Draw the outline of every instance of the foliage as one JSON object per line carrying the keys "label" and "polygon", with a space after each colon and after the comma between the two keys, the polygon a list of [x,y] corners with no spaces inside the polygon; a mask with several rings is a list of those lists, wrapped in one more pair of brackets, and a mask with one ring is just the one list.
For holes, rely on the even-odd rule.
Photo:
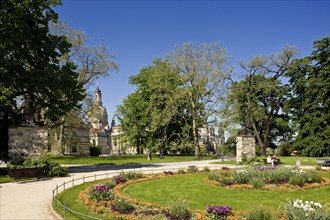
{"label": "foliage", "polygon": [[135,179],[143,178],[144,176],[142,172],[136,171],[122,171],[120,174],[120,175],[125,181]]}
{"label": "foliage", "polygon": [[120,213],[124,214],[128,214],[132,213],[135,209],[133,205],[127,200],[122,198],[116,198],[112,206],[111,205],[111,209]]}
{"label": "foliage", "polygon": [[90,156],[97,156],[101,155],[101,151],[100,147],[96,146],[91,146],[89,150],[90,150]]}
{"label": "foliage", "polygon": [[276,220],[280,218],[277,216],[268,208],[261,206],[258,205],[253,209],[248,212],[244,217],[246,217],[243,219],[250,220]]}
{"label": "foliage", "polygon": [[184,96],[187,101],[186,111],[188,111],[192,121],[187,121],[192,134],[193,139],[192,146],[195,151],[195,156],[200,157],[200,150],[198,133],[198,129],[204,126],[209,126],[210,124],[217,125],[220,123],[216,113],[219,109],[221,105],[221,99],[226,89],[225,84],[225,79],[229,77],[232,68],[227,63],[228,59],[222,47],[217,43],[196,43],[188,42],[179,47],[177,47],[175,51],[168,55],[167,58],[177,74],[180,81]]}
{"label": "foliage", "polygon": [[169,202],[169,213],[165,215],[170,219],[179,220],[183,220],[190,219],[191,217],[191,213],[188,207],[187,201],[183,199],[179,199],[177,200],[173,200]]}
{"label": "foliage", "polygon": [[89,199],[99,201],[104,201],[113,200],[115,195],[113,190],[108,186],[104,185],[98,185],[94,187],[88,192]]}
{"label": "foliage", "polygon": [[56,22],[58,17],[53,7],[61,3],[58,1],[28,0],[18,1],[12,0],[2,1],[0,7],[0,80],[0,103],[1,141],[1,148],[0,158],[8,161],[8,126],[14,122],[21,122],[42,124],[49,120],[53,121],[57,119],[73,108],[78,107],[77,102],[83,99],[83,88],[78,84],[76,79],[78,74],[75,70],[75,66],[72,62],[60,63],[60,56],[67,53],[70,48],[70,44],[64,36],[57,36],[50,34],[49,27],[49,22]]}
{"label": "foliage", "polygon": [[305,201],[301,200],[297,200],[289,201],[285,204],[283,206],[285,213],[286,217],[290,220],[303,220],[307,219],[312,220],[326,220],[330,218],[330,208],[328,204],[324,205],[318,202],[310,201]]}
{"label": "foliage", "polygon": [[330,54],[330,38],[328,37],[314,42],[314,50],[311,55],[300,59],[296,59],[291,65],[287,75],[291,86],[292,95],[286,104],[287,111],[288,111],[292,114],[294,121],[297,125],[297,132],[298,134],[293,144],[295,149],[301,151],[302,155],[315,156],[323,156],[330,155],[329,133],[330,127],[330,104],[329,100],[330,92],[330,80],[329,76],[330,68],[330,62],[329,58]]}
{"label": "foliage", "polygon": [[21,168],[38,167],[42,167],[44,172],[46,175],[51,177],[58,176],[66,176],[68,172],[66,167],[63,167],[59,164],[55,162],[50,161],[48,156],[41,156],[34,159],[29,159],[21,160],[20,162],[16,161],[9,161],[8,165],[8,168]]}
{"label": "foliage", "polygon": [[228,216],[232,214],[232,210],[231,207],[227,206],[207,206],[207,213],[206,215],[212,219],[218,219],[223,220],[227,219]]}
{"label": "foliage", "polygon": [[190,165],[189,167],[188,165],[187,172],[192,173],[198,172],[198,167],[194,165]]}
{"label": "foliage", "polygon": [[280,53],[269,56],[255,56],[245,63],[241,62],[241,66],[246,73],[243,80],[235,82],[231,86],[226,109],[226,113],[230,115],[230,120],[241,124],[241,127],[248,130],[254,134],[260,149],[261,155],[266,156],[266,146],[271,146],[282,139],[286,140],[291,138],[291,130],[288,116],[283,111],[282,107],[285,100],[288,95],[288,87],[282,84],[281,79],[288,70],[288,66],[291,60],[297,52],[295,48],[285,47]]}

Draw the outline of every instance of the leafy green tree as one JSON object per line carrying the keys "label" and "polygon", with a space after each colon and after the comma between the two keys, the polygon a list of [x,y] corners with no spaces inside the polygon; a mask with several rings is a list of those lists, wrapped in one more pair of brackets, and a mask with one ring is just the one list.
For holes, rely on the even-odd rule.
{"label": "leafy green tree", "polygon": [[195,156],[200,158],[199,133],[199,128],[207,126],[211,118],[214,122],[214,117],[217,115],[215,111],[219,108],[220,100],[226,87],[224,85],[225,79],[229,77],[232,68],[227,63],[227,57],[224,52],[224,49],[217,43],[205,44],[193,43],[185,43],[180,47],[170,54],[169,54],[167,58],[174,69],[178,74],[188,105],[187,111],[188,111],[192,120],[191,127],[193,141],[192,145],[195,151]]}
{"label": "leafy green tree", "polygon": [[234,116],[234,119],[253,132],[260,148],[261,155],[266,156],[266,147],[273,145],[272,144],[272,139],[279,135],[284,135],[290,127],[285,121],[289,120],[283,111],[283,104],[287,98],[289,89],[287,87],[281,80],[287,72],[291,60],[297,52],[296,49],[287,47],[281,51],[281,53],[269,56],[256,56],[246,63],[241,63],[241,66],[246,73],[244,79],[234,83],[231,87],[231,92],[228,103],[229,109]]}
{"label": "leafy green tree", "polygon": [[58,17],[52,8],[60,3],[59,1],[35,0],[9,0],[5,1],[1,1],[0,8],[0,101],[1,159],[8,160],[8,128],[10,124],[20,120],[24,117],[25,121],[33,123],[42,122],[35,114],[42,111],[45,120],[47,119],[54,121],[76,106],[77,108],[77,102],[83,99],[83,89],[77,80],[78,74],[75,70],[75,66],[72,62],[60,63],[60,56],[69,52],[70,44],[64,36],[58,36],[50,34],[49,27],[49,22],[56,22]]}
{"label": "leafy green tree", "polygon": [[287,76],[290,77],[289,82],[292,87],[292,95],[286,106],[290,111],[297,125],[297,136],[294,145],[295,149],[300,150],[303,155],[316,156],[323,156],[330,155],[330,103],[329,99],[330,95],[330,38],[328,37],[314,42],[314,50],[311,55],[300,59],[296,59],[290,66]]}
{"label": "leafy green tree", "polygon": [[130,82],[137,87],[137,91],[131,94],[124,100],[123,105],[119,106],[117,112],[123,132],[123,136],[128,138],[132,144],[136,145],[139,152],[141,143],[143,143],[143,147],[148,149],[148,151],[158,150],[161,158],[166,146],[171,145],[172,142],[179,143],[183,138],[182,129],[180,125],[182,122],[182,112],[184,108],[182,107],[183,99],[181,95],[182,93],[177,76],[171,67],[168,62],[156,59],[151,66],[143,68],[138,74],[130,78]]}

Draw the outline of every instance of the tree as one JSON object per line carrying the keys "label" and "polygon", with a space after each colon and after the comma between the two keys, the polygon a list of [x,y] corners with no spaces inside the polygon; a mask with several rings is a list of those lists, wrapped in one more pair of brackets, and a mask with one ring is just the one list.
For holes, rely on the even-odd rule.
{"label": "tree", "polygon": [[179,113],[180,109],[178,107],[182,105],[184,99],[180,99],[180,92],[179,81],[176,74],[171,67],[168,62],[156,59],[151,66],[142,68],[138,74],[130,78],[130,83],[137,86],[137,90],[131,94],[124,100],[123,105],[119,106],[117,112],[123,132],[123,136],[132,144],[137,147],[139,153],[141,144],[150,152],[156,149],[160,152],[160,157],[162,157],[163,151],[166,146],[171,144],[171,142],[175,142],[182,138],[182,134],[181,127],[177,125],[182,122]]}
{"label": "tree", "polygon": [[[105,77],[109,76],[109,71],[118,71],[119,65],[113,61],[114,55],[109,52],[102,41],[100,45],[92,47],[88,46],[88,36],[83,31],[74,29],[64,22],[52,22],[51,29],[52,33],[58,36],[65,36],[71,44],[71,50],[61,56],[61,62],[64,63],[70,62],[74,63],[77,67],[78,74],[77,79],[79,84],[84,87],[87,92],[91,85],[93,85],[95,81],[101,77]],[[81,102],[82,108],[78,111],[70,111],[58,120],[53,122],[53,125],[51,131],[53,142],[53,150],[58,152],[59,154],[66,153],[70,153],[70,139],[77,143],[77,139],[71,139],[73,138],[78,127],[86,126],[86,120],[88,111],[91,110],[89,95]],[[69,120],[72,119],[80,119],[81,120]]]}
{"label": "tree", "polygon": [[311,55],[301,59],[297,59],[291,64],[287,75],[289,78],[289,82],[292,88],[292,96],[291,96],[287,106],[293,116],[298,128],[297,135],[294,145],[295,149],[302,151],[302,154],[312,156],[323,156],[330,155],[330,102],[329,100],[330,94],[330,38],[329,37],[314,42],[314,50]]}
{"label": "tree", "polygon": [[227,64],[227,57],[224,52],[224,49],[217,43],[207,44],[189,43],[185,43],[180,47],[179,47],[167,57],[169,61],[178,75],[187,98],[188,108],[187,110],[191,115],[192,122],[191,127],[193,139],[193,146],[195,150],[195,156],[200,158],[199,133],[198,129],[205,126],[208,126],[209,120],[217,114],[213,111],[217,109],[220,102],[221,95],[223,94],[225,78],[228,78],[231,72],[231,68]]}
{"label": "tree", "polygon": [[244,80],[234,83],[231,87],[231,94],[229,99],[236,116],[236,120],[248,129],[252,129],[260,148],[261,156],[266,156],[266,147],[271,145],[270,138],[277,130],[281,130],[285,127],[288,128],[288,125],[283,126],[283,121],[288,121],[287,115],[283,113],[283,104],[288,96],[288,90],[287,86],[283,84],[281,80],[287,72],[291,60],[297,52],[295,48],[286,47],[281,52],[281,53],[269,56],[256,56],[246,63],[241,63],[241,66],[246,73]]}
{"label": "tree", "polygon": [[69,52],[70,45],[64,36],[58,36],[50,34],[49,29],[49,22],[56,22],[57,18],[57,14],[53,11],[52,7],[61,3],[59,1],[31,0],[8,0],[6,1],[1,1],[0,8],[0,99],[1,158],[8,161],[8,131],[9,125],[19,120],[24,116],[26,122],[42,122],[41,118],[36,117],[36,113],[43,111],[44,118],[52,121],[56,120],[74,107],[77,107],[77,102],[83,99],[83,89],[77,80],[78,74],[75,70],[75,65],[71,62],[61,63],[59,58],[64,54]]}

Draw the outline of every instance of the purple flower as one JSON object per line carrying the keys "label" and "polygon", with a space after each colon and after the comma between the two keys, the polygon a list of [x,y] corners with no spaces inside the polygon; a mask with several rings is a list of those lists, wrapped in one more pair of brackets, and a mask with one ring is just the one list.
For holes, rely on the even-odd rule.
{"label": "purple flower", "polygon": [[232,209],[230,208],[232,207],[226,206],[207,206],[207,214],[211,216],[218,217],[225,217],[231,214]]}
{"label": "purple flower", "polygon": [[278,168],[275,166],[270,167],[266,166],[259,166],[254,168],[256,169],[254,170],[263,171],[270,171],[275,170]]}
{"label": "purple flower", "polygon": [[105,192],[109,191],[110,188],[107,186],[103,185],[99,185],[94,187],[93,187],[92,191],[95,192],[96,191],[100,191]]}
{"label": "purple flower", "polygon": [[173,175],[173,172],[171,171],[165,171],[163,172],[167,175]]}
{"label": "purple flower", "polygon": [[122,176],[118,175],[119,176],[113,176],[114,181],[118,184],[126,182],[125,181],[125,180]]}

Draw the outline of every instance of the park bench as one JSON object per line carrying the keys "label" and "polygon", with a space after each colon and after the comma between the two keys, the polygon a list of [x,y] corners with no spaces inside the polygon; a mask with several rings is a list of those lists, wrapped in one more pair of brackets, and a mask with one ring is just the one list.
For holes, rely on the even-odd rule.
{"label": "park bench", "polygon": [[320,158],[322,159],[317,159],[317,165],[320,165],[321,167],[326,166],[330,166],[330,159],[326,159]]}
{"label": "park bench", "polygon": [[15,180],[24,179],[37,178],[37,180],[41,179],[41,177],[44,181],[45,175],[45,174],[42,168],[40,167],[36,167],[32,168],[22,168],[8,169],[8,172],[9,176]]}
{"label": "park bench", "polygon": [[[278,158],[276,162],[274,162],[274,166],[276,166],[280,164],[281,164],[280,158],[279,160]],[[263,159],[264,164],[270,164],[272,163],[267,163],[267,159]]]}

